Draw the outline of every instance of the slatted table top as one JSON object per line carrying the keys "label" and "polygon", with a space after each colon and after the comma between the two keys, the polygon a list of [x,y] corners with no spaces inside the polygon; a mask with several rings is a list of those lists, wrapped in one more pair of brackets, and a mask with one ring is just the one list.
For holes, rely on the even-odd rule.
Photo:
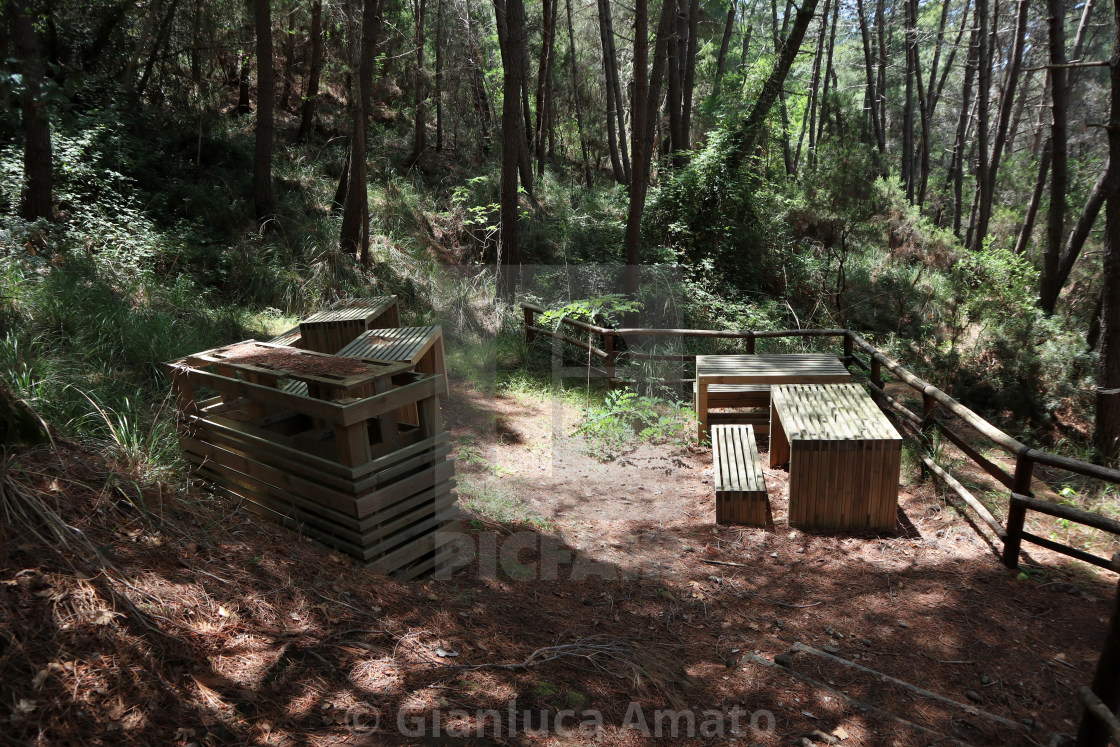
{"label": "slatted table top", "polygon": [[833,378],[843,381],[850,380],[850,373],[835,354],[802,354],[699,355],[696,359],[696,369],[697,379],[716,380],[727,378],[729,383],[780,383],[782,379],[813,378]]}
{"label": "slatted table top", "polygon": [[373,359],[385,361],[403,361],[415,363],[423,356],[442,335],[441,326],[424,326],[369,330],[363,333],[348,344],[340,351],[338,355],[354,358]]}
{"label": "slatted table top", "polygon": [[386,309],[395,304],[396,300],[393,296],[382,296],[355,303],[353,305],[335,309],[325,309],[299,322],[300,327],[307,325],[336,324],[340,321],[366,321],[377,318]]}
{"label": "slatted table top", "polygon": [[837,441],[850,440],[867,441],[902,440],[900,435],[863,387],[857,384],[789,384],[772,386],[771,396],[774,409],[779,416],[787,438],[791,441]]}

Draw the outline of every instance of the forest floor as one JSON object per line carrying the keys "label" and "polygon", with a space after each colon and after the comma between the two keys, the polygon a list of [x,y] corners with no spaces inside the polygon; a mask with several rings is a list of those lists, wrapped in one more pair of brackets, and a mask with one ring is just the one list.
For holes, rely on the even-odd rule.
{"label": "forest floor", "polygon": [[[463,542],[480,556],[448,577],[405,583],[358,568],[348,559],[192,487],[188,500],[161,485],[138,485],[92,451],[62,442],[52,450],[21,455],[9,465],[5,494],[45,497],[111,561],[87,562],[30,537],[0,545],[0,728],[14,744],[485,744],[673,743],[790,745],[1051,744],[1053,735],[1077,730],[1076,690],[1091,680],[1115,582],[1032,550],[1030,573],[1009,573],[974,526],[946,504],[929,483],[909,479],[900,494],[899,529],[894,535],[807,533],[786,525],[787,474],[765,470],[776,524],[768,530],[715,525],[709,449],[644,445],[607,463],[590,456],[573,432],[574,409],[528,396],[498,396],[455,382],[444,415],[457,446],[457,472],[472,505],[489,511],[463,514]],[[923,688],[923,694],[881,675]]]}

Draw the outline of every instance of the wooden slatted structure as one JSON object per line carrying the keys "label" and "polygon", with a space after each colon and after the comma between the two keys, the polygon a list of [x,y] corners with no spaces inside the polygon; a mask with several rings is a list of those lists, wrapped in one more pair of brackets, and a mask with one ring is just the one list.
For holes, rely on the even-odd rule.
{"label": "wooden slatted structure", "polygon": [[770,526],[773,522],[772,515],[766,491],[762,466],[752,425],[733,424],[729,425],[713,425],[712,430],[713,460],[716,506],[716,521],[720,524],[740,524],[756,526]]}
{"label": "wooden slatted structure", "polygon": [[289,346],[302,349],[304,346],[302,340],[302,335],[298,326],[282,333],[266,341],[272,344]]}
{"label": "wooden slatted structure", "polygon": [[[701,355],[696,357],[695,404],[698,422],[698,439],[702,440],[707,434],[709,423],[732,420],[752,424],[758,434],[769,432],[770,387],[775,384],[818,383],[840,383],[850,381],[850,373],[837,356],[825,354],[748,354],[744,355]],[[767,408],[759,412],[735,414],[710,412],[717,408]]]}
{"label": "wooden slatted structure", "polygon": [[[411,371],[409,364],[357,360],[250,341],[185,357],[167,364],[179,413],[180,445],[195,474],[224,493],[241,499],[246,508],[356,557],[370,568],[411,578],[432,570],[442,561],[440,534],[451,526],[457,514],[453,461],[449,460],[449,434],[442,428],[438,398],[446,392],[446,377]],[[411,405],[419,415],[416,424],[398,422],[396,412]]]}
{"label": "wooden slatted structure", "polygon": [[864,388],[858,384],[808,385],[778,385],[773,387],[770,444],[770,467],[775,467],[788,461],[790,474],[789,519],[791,526],[826,529],[873,529],[889,531],[896,527],[898,482],[901,462],[901,436],[882,413]]}
{"label": "wooden slatted structure", "polygon": [[399,310],[396,298],[392,295],[346,302],[335,308],[321,311],[300,322],[300,331],[303,347],[321,353],[336,354],[365,330],[379,328],[394,328],[399,326]]}
{"label": "wooden slatted structure", "polygon": [[445,374],[445,358],[441,326],[423,326],[388,329],[375,329],[364,332],[339,351],[339,355],[347,357],[409,363],[416,371],[424,373]]}

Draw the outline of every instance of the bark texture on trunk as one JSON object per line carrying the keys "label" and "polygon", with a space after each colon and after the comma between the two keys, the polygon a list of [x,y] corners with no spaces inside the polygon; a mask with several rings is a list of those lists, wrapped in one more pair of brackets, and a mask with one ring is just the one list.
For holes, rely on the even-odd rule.
{"label": "bark texture on trunk", "polygon": [[311,13],[310,52],[308,79],[301,110],[301,120],[296,140],[305,141],[309,135],[313,126],[320,81],[323,54],[321,21],[322,7],[321,0],[313,0]]}
{"label": "bark texture on trunk", "polygon": [[271,19],[269,0],[254,0],[254,18],[256,29],[256,51],[258,63],[258,97],[254,157],[253,187],[255,216],[259,225],[271,219],[275,211],[271,180],[271,160],[272,156],[275,90],[275,79],[273,67]]}
{"label": "bark texture on trunk", "polygon": [[20,216],[26,220],[49,219],[53,218],[52,147],[49,116],[41,96],[41,87],[45,71],[42,49],[27,0],[11,0],[8,6],[13,50],[19,59],[24,84],[20,99],[21,124],[24,137],[23,167],[24,171],[19,210]]}

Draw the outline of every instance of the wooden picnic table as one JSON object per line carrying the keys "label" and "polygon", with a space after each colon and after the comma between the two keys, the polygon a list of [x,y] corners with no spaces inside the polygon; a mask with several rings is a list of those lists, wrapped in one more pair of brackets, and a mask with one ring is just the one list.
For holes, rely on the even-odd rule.
{"label": "wooden picnic table", "polygon": [[750,395],[756,395],[777,384],[820,383],[841,383],[851,381],[850,372],[835,355],[809,353],[805,354],[764,354],[700,355],[696,357],[696,376],[695,401],[698,424],[698,439],[702,440],[708,432],[710,391],[713,386],[720,390],[719,406],[733,406],[737,395],[741,396],[746,406],[753,406],[756,401],[750,401]]}
{"label": "wooden picnic table", "polygon": [[789,462],[789,524],[807,528],[892,530],[896,524],[898,486],[901,458],[901,437],[861,384],[774,385],[771,394],[770,468]]}

